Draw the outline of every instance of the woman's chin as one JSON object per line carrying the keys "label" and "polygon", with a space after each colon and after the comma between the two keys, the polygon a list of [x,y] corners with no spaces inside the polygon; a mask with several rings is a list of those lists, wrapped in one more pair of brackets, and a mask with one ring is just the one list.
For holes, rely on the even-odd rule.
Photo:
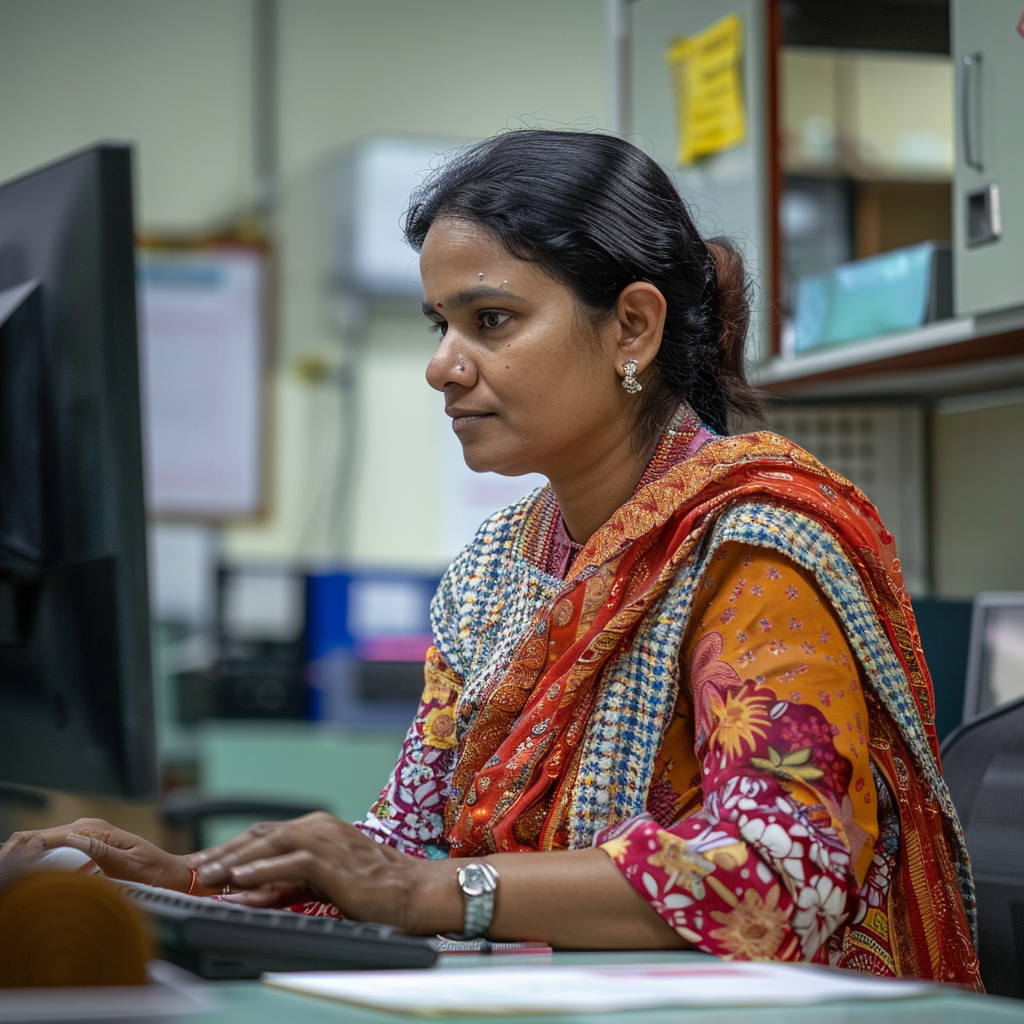
{"label": "woman's chin", "polygon": [[522,465],[520,460],[475,448],[473,445],[463,443],[463,450],[464,461],[469,469],[477,473],[493,472],[499,475],[512,477],[521,476],[534,471],[531,467]]}

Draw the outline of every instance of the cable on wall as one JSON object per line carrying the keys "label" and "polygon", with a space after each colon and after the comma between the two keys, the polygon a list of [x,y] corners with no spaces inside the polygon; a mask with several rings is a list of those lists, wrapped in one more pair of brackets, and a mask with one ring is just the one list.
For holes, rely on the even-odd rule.
{"label": "cable on wall", "polygon": [[271,220],[278,196],[279,149],[277,108],[278,92],[278,39],[279,9],[278,0],[252,0],[252,145],[254,201],[255,212],[265,220]]}

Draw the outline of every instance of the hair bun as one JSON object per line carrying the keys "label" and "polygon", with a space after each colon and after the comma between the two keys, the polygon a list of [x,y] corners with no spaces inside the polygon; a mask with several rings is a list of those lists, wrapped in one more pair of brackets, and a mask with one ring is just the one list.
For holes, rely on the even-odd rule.
{"label": "hair bun", "polygon": [[719,322],[719,383],[728,406],[734,411],[757,417],[761,412],[761,404],[757,394],[746,381],[744,358],[744,347],[750,319],[749,287],[743,257],[736,245],[728,238],[719,237],[706,241],[708,251],[715,263],[716,291],[714,302],[716,316]]}

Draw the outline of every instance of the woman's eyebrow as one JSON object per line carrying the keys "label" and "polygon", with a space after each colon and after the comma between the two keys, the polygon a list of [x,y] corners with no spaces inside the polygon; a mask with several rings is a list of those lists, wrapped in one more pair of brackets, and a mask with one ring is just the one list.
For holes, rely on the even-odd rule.
{"label": "woman's eyebrow", "polygon": [[[452,309],[457,311],[481,299],[497,298],[517,300],[521,301],[521,297],[504,289],[484,286],[480,286],[457,293],[444,301],[442,308],[446,310]],[[425,315],[437,315],[435,307],[423,301],[422,308]]]}

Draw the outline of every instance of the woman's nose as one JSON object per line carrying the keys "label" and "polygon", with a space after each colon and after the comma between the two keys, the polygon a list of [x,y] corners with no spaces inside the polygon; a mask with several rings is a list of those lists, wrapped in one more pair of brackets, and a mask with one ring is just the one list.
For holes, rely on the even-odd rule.
{"label": "woman's nose", "polygon": [[472,386],[474,375],[472,363],[466,355],[464,346],[459,343],[457,334],[450,329],[439,345],[437,350],[429,362],[426,371],[426,379],[429,386],[443,393],[448,385],[457,384],[466,387]]}

